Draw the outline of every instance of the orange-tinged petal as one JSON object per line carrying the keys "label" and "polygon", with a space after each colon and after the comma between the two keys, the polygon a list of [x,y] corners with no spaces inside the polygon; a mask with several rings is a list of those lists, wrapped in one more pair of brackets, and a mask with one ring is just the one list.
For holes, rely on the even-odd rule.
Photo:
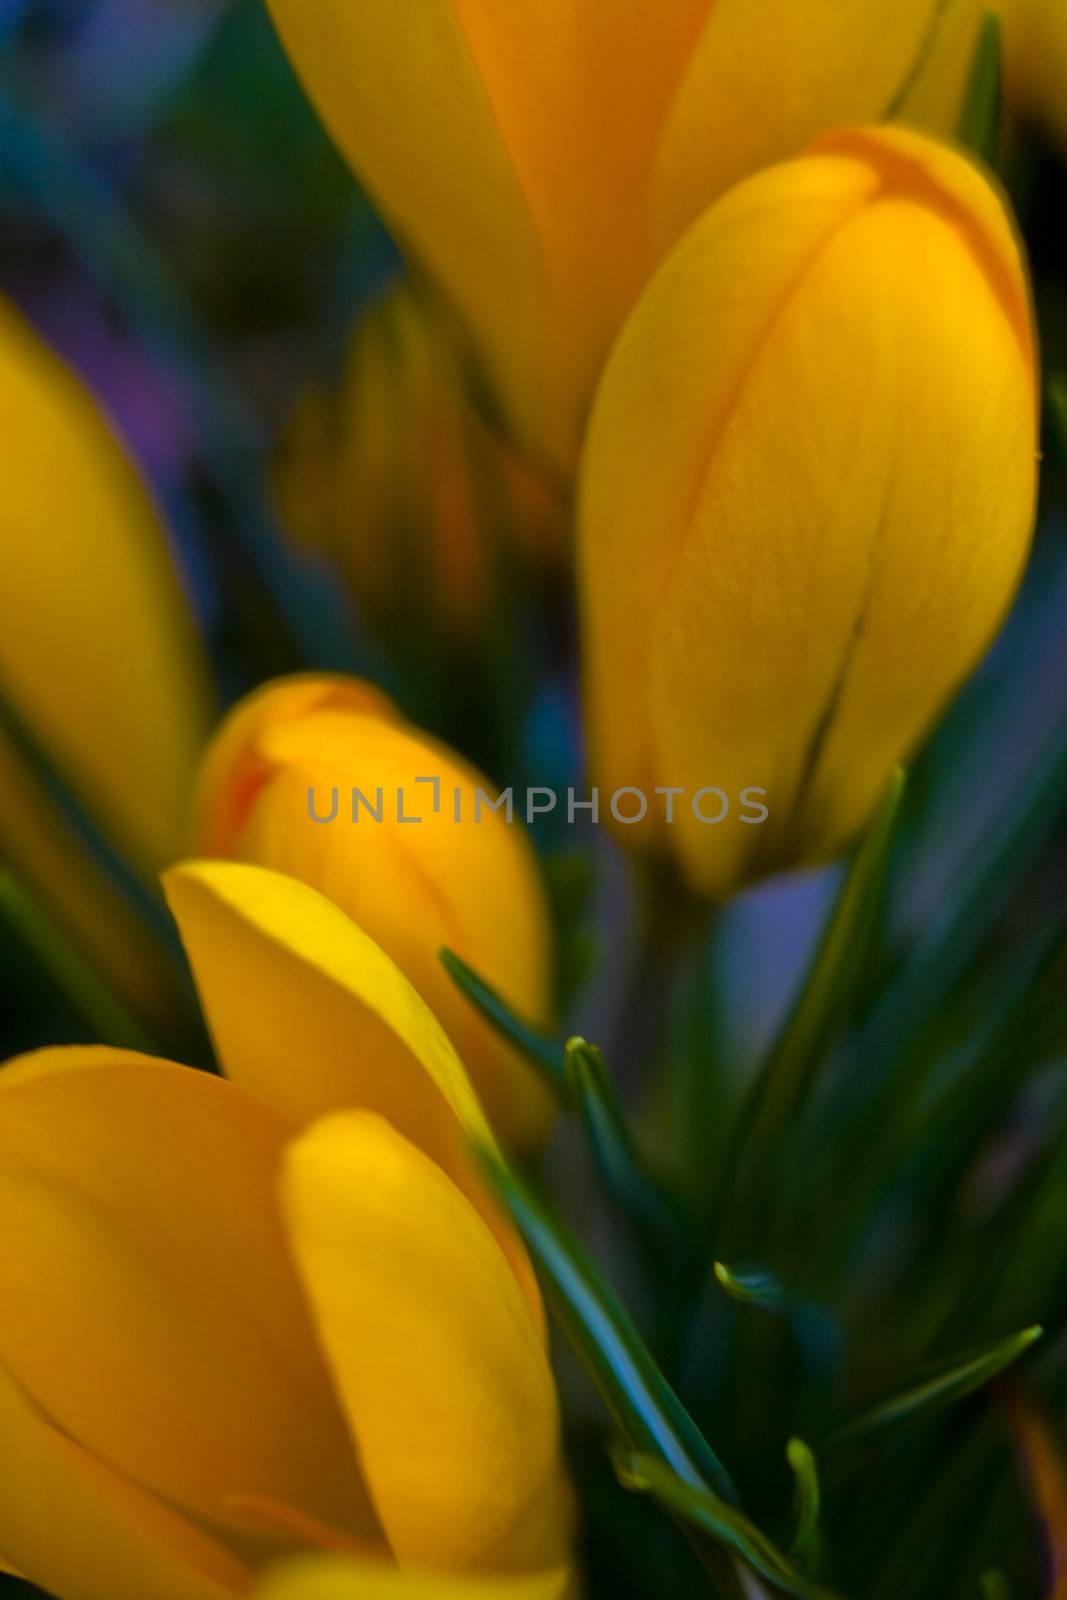
{"label": "orange-tinged petal", "polygon": [[422,1573],[391,1567],[337,1560],[309,1558],[285,1564],[268,1575],[255,1590],[255,1600],[565,1600],[573,1591],[572,1577],[565,1569],[529,1575],[498,1577],[483,1577]]}
{"label": "orange-tinged petal", "polygon": [[508,1264],[482,1218],[442,1170],[379,1117],[359,1111],[326,1117],[289,1147],[282,1201],[306,1290],[363,1461],[368,1490],[398,1563],[450,1571],[521,1572],[551,1566],[564,1559],[569,1533],[569,1509],[560,1467],[558,1410],[554,1385],[540,1333]]}
{"label": "orange-tinged petal", "polygon": [[470,1139],[492,1146],[492,1136],[458,1058],[433,1015],[382,950],[332,903],[304,884],[267,869],[226,862],[186,863],[166,874],[165,883],[224,1070],[231,1079],[302,1124],[335,1108],[360,1107],[378,1112],[431,1157],[478,1206],[498,1236],[534,1305],[541,1304],[524,1250],[476,1173],[469,1151]]}
{"label": "orange-tinged petal", "polygon": [[[555,1109],[551,1096],[533,1071],[477,1014],[449,978],[438,957],[442,945],[454,949],[520,1013],[543,1025],[550,1021],[551,938],[545,895],[533,851],[520,820],[509,822],[476,798],[491,787],[452,752],[403,721],[392,706],[357,680],[305,678],[269,684],[236,707],[209,748],[199,789],[197,851],[242,859],[300,878],[335,902],[383,948],[434,1012],[464,1062],[494,1128],[514,1148],[534,1146],[543,1138]],[[336,798],[337,820],[325,825],[311,819],[309,796],[318,817],[329,817]],[[361,794],[359,821],[352,819],[352,791]]]}
{"label": "orange-tinged petal", "polygon": [[[918,78],[944,35],[966,31],[965,47],[976,32],[979,8],[974,0],[865,0],[856,6],[825,0],[715,0],[659,138],[650,205],[659,256],[712,201],[741,178],[793,154],[826,128],[852,122],[869,122],[889,113],[912,77]],[[948,105],[941,126],[948,132],[956,106]],[[966,47],[957,53],[966,65]]]}
{"label": "orange-tinged petal", "polygon": [[[246,1591],[250,1575],[240,1562],[201,1529],[57,1431],[0,1364],[0,1540],[18,1564],[0,1562],[0,1571],[10,1571],[67,1600],[217,1600]],[[77,1352],[73,1344],[68,1350],[68,1359]]]}
{"label": "orange-tinged petal", "polygon": [[128,456],[94,401],[69,370],[46,348],[10,304],[0,297],[0,433],[5,443],[4,492],[0,519],[0,687],[124,849],[150,870],[176,855],[184,829],[193,767],[207,732],[210,708],[206,664],[190,620],[158,513]]}
{"label": "orange-tinged petal", "polygon": [[[290,1128],[275,1111],[216,1077],[106,1048],[43,1051],[7,1066],[0,1080],[0,1362],[56,1427],[117,1472],[218,1528],[245,1529],[235,1498],[262,1497],[292,1504],[318,1520],[363,1535],[374,1526],[278,1222],[275,1198],[279,1160]],[[21,1557],[0,1528],[0,1541],[17,1562]]]}
{"label": "orange-tinged petal", "polygon": [[[600,390],[585,457],[580,533],[587,707],[595,775],[604,787],[717,786],[734,802],[729,820],[708,826],[680,801],[674,825],[650,823],[644,841],[676,853],[695,888],[722,895],[758,872],[824,858],[843,849],[878,801],[895,763],[909,751],[988,644],[1010,600],[1029,547],[1036,483],[1036,382],[1025,273],[1001,199],[963,157],[920,136],[885,129],[831,135],[810,154],[740,184],[690,230],[651,285],[619,341]],[[738,799],[748,787],[763,788],[771,818],[760,827],[743,823]]]}

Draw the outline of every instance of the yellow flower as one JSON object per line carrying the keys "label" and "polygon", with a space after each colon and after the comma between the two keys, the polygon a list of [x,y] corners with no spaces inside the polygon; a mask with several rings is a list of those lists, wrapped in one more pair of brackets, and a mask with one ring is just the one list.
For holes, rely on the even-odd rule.
{"label": "yellow flower", "polygon": [[842,122],[874,121],[893,110],[945,129],[952,125],[974,35],[979,0],[625,0],[419,0],[418,6],[379,0],[267,0],[284,44],[327,126],[401,240],[439,285],[471,334],[498,396],[524,440],[567,469],[575,459],[584,412],[606,351],[649,271],[690,222],[729,185],[767,163],[794,153],[819,132]]}
{"label": "yellow flower", "polygon": [[0,1546],[4,1563],[63,1600],[216,1600],[243,1593],[275,1559],[302,1551],[347,1552],[378,1565],[458,1575],[551,1573],[566,1562],[569,1510],[559,1459],[558,1413],[537,1289],[520,1242],[480,1181],[465,1140],[491,1140],[456,1056],[433,1018],[382,952],[334,906],[306,886],[262,869],[217,862],[185,865],[168,875],[168,889],[228,1080],[107,1048],[46,1050],[9,1064],[0,1077]]}
{"label": "yellow flower", "polygon": [[565,1575],[557,1572],[512,1578],[454,1578],[390,1570],[343,1558],[307,1558],[276,1569],[256,1591],[255,1600],[556,1600],[568,1593]]}
{"label": "yellow flower", "polygon": [[1005,81],[1008,102],[1012,109],[1041,123],[1056,139],[1067,159],[1067,99],[1064,88],[1067,77],[1067,9],[1061,0],[999,0],[995,8],[1000,14],[1003,22]]}
{"label": "yellow flower", "polygon": [[501,562],[521,551],[532,565],[544,565],[557,556],[563,544],[563,513],[558,500],[506,442],[488,426],[471,398],[462,365],[427,302],[405,281],[383,293],[361,316],[354,331],[341,383],[334,393],[318,387],[302,395],[280,449],[276,480],[283,521],[297,539],[330,552],[344,573],[366,619],[390,642],[431,626],[465,639],[479,631],[493,602]]}
{"label": "yellow flower", "polygon": [[[189,618],[158,514],[131,462],[92,398],[6,301],[0,299],[0,422],[5,454],[0,520],[0,691],[115,842],[147,874],[176,857],[183,839],[192,774],[207,732],[210,706],[205,662]],[[12,864],[84,944],[131,982],[139,960],[134,940],[101,879],[51,808],[47,795],[6,740],[0,738],[0,838]]]}
{"label": "yellow flower", "polygon": [[[604,788],[682,786],[671,825],[661,796],[643,825],[619,831],[676,858],[697,890],[720,896],[756,874],[837,854],[869,817],[890,775],[988,645],[1013,594],[1031,538],[1036,480],[1036,376],[1026,279],[1011,225],[997,194],[965,159],[915,133],[856,129],[828,136],[806,156],[751,178],[706,212],[656,276],[619,340],[597,397],[583,467],[579,531],[587,710],[595,778]],[[766,822],[746,824],[739,798],[748,787],[765,788]],[[731,811],[715,796],[695,801],[704,785],[722,790]]]}
{"label": "yellow flower", "polygon": [[277,682],[250,696],[229,716],[209,748],[198,787],[196,852],[260,863],[305,881],[333,900],[383,947],[434,1011],[463,1059],[496,1130],[512,1146],[529,1146],[545,1134],[552,1110],[550,1096],[532,1071],[477,1015],[439,964],[441,946],[453,948],[529,1019],[545,1023],[550,1009],[551,940],[546,904],[533,852],[520,825],[477,798],[496,799],[488,784],[451,752],[404,722],[386,697],[355,679],[307,676]]}

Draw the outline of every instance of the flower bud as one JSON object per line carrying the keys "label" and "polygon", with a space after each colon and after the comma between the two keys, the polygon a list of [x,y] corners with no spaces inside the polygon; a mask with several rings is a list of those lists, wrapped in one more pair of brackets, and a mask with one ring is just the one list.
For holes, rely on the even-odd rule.
{"label": "flower bud", "polygon": [[794,153],[824,128],[899,114],[945,130],[953,124],[979,6],[974,0],[681,0],[421,0],[415,9],[389,0],[268,0],[283,41],[325,123],[404,244],[443,291],[472,337],[499,402],[523,439],[565,470],[574,466],[585,411],[602,361],[636,294],[666,249],[718,194],[751,171]]}
{"label": "flower bud", "polygon": [[494,599],[496,570],[508,548],[522,551],[532,564],[544,564],[561,549],[563,517],[559,502],[516,452],[487,424],[471,399],[462,365],[426,301],[405,281],[389,289],[362,314],[355,328],[340,385],[333,391],[318,387],[303,394],[280,448],[276,482],[283,522],[300,541],[329,552],[342,570],[367,622],[392,644],[428,623],[462,641],[478,634]]}
{"label": "flower bud", "polygon": [[[679,786],[690,796],[713,784],[733,800],[728,814],[678,801],[672,825],[659,813],[625,835],[675,857],[696,890],[719,897],[759,874],[835,856],[871,815],[895,764],[907,755],[991,641],[1020,577],[1032,530],[1036,481],[1036,375],[1026,278],[1008,216],[988,182],[963,157],[914,133],[859,129],[830,134],[805,156],[751,178],[710,209],[682,241],[645,293],[614,350],[596,400],[583,464],[579,538],[588,724],[594,779],[607,788]],[[766,821],[744,816],[735,799],[752,787],[765,790]]]}
{"label": "flower bud", "polygon": [[456,756],[404,722],[388,700],[365,684],[344,678],[305,677],[279,681],[250,696],[229,716],[207,752],[199,787],[196,852],[269,867],[305,881],[334,902],[385,950],[437,1016],[468,1070],[495,1130],[513,1146],[530,1146],[544,1135],[552,1112],[550,1096],[533,1072],[484,1022],[454,985],[438,959],[442,946],[453,949],[525,1016],[544,1025],[550,1009],[551,953],[547,908],[532,849],[519,824],[493,808],[491,786]]}
{"label": "flower bud", "polygon": [[[94,401],[68,369],[42,344],[10,303],[0,300],[0,399],[6,464],[0,502],[0,692],[105,833],[144,872],[153,873],[178,853],[187,824],[189,789],[209,722],[208,675],[156,509],[130,460]],[[103,879],[52,806],[45,788],[7,740],[0,739],[0,837],[10,862],[88,950],[132,980],[139,958],[122,932],[122,920]]]}

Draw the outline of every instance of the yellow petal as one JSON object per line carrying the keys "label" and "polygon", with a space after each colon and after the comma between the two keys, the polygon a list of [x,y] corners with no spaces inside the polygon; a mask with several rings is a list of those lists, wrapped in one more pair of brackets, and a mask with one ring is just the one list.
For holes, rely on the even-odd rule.
{"label": "yellow petal", "polygon": [[446,294],[473,338],[505,409],[525,439],[566,471],[573,467],[592,389],[612,338],[667,244],[735,179],[798,150],[810,137],[842,120],[877,121],[912,83],[933,75],[936,89],[904,96],[906,109],[950,128],[979,0],[759,0],[536,0],[423,0],[413,12],[388,0],[269,0],[280,34],[321,116],[401,239]]}
{"label": "yellow petal", "polygon": [[[272,1498],[360,1536],[373,1527],[349,1444],[329,1386],[278,1221],[275,1199],[278,1165],[289,1127],[271,1109],[218,1078],[105,1048],[45,1051],[10,1064],[0,1076],[0,1362],[55,1426],[105,1464],[173,1504],[221,1528],[243,1531],[238,1497]],[[0,1527],[0,1543],[17,1562],[23,1558]]]}
{"label": "yellow petal", "polygon": [[[739,179],[797,152],[820,132],[839,124],[873,121],[888,113],[902,90],[944,34],[966,25],[969,40],[976,30],[979,7],[974,0],[865,0],[857,6],[826,0],[716,0],[690,59],[661,135],[650,202],[658,254],[675,241],[686,226]],[[941,128],[950,132],[955,105],[947,106]]]}
{"label": "yellow petal", "polygon": [[491,1145],[493,1139],[458,1058],[432,1014],[382,950],[334,905],[302,883],[263,868],[220,862],[186,863],[166,874],[165,883],[224,1071],[233,1080],[301,1124],[334,1109],[360,1107],[379,1112],[429,1156],[473,1199],[497,1234],[533,1304],[541,1303],[525,1253],[474,1169],[467,1146],[470,1138]]}
{"label": "yellow petal", "polygon": [[[459,1053],[496,1131],[512,1148],[531,1148],[544,1137],[555,1109],[551,1096],[531,1068],[477,1014],[440,965],[439,950],[447,944],[486,978],[519,1013],[542,1025],[550,1024],[550,927],[538,866],[521,822],[478,806],[476,791],[492,787],[450,751],[405,723],[388,702],[357,680],[307,677],[270,684],[240,703],[209,748],[199,789],[197,852],[235,857],[300,878],[335,902],[389,955],[435,1014]],[[351,821],[353,787],[380,810],[378,822],[364,809],[358,822]],[[329,816],[336,790],[337,821],[321,826],[310,820],[308,795],[314,796],[317,816]],[[403,795],[404,815],[422,817],[419,823],[398,822],[398,795]]]}
{"label": "yellow petal", "polygon": [[[884,130],[834,135],[808,155],[736,187],[691,229],[650,286],[617,345],[599,394],[584,461],[580,540],[587,708],[595,776],[604,788],[683,786],[673,826],[650,820],[643,840],[677,855],[695,887],[723,894],[754,873],[839,852],[871,812],[895,763],[909,751],[988,644],[1010,600],[1029,546],[1036,484],[1035,374],[1025,278],[1009,221],[996,194],[963,158],[916,135]],[[690,797],[713,784],[732,801],[728,820],[708,826],[694,815]],[[744,788],[764,788],[770,820],[746,826],[738,803]],[[706,817],[722,810],[716,798],[702,802]]]}
{"label": "yellow petal", "polygon": [[246,1591],[248,1574],[242,1565],[204,1532],[57,1431],[0,1364],[0,1539],[18,1564],[0,1563],[0,1571],[12,1571],[65,1600],[217,1600]]}
{"label": "yellow petal", "polygon": [[324,1347],[361,1453],[368,1489],[397,1562],[431,1569],[521,1572],[559,1563],[569,1536],[567,1502],[560,1471],[558,1410],[553,1381],[540,1333],[499,1246],[473,1207],[440,1168],[376,1115],[338,1112],[315,1125],[289,1149],[282,1199],[296,1255]]}
{"label": "yellow petal", "polygon": [[572,1588],[570,1576],[565,1570],[511,1577],[474,1577],[422,1573],[346,1561],[312,1558],[286,1564],[269,1574],[254,1591],[256,1600],[565,1600]]}
{"label": "yellow petal", "polygon": [[[154,869],[177,853],[184,828],[191,776],[208,725],[207,673],[157,512],[131,462],[92,398],[4,300],[0,298],[0,432],[5,444],[4,494],[0,514],[0,686],[117,841],[146,868]],[[18,864],[18,839],[8,842]]]}

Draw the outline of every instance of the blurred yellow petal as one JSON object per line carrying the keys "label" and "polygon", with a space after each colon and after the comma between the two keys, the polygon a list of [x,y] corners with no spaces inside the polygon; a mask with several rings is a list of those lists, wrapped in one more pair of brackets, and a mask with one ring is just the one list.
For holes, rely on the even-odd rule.
{"label": "blurred yellow petal", "polygon": [[[66,1600],[217,1600],[246,1591],[249,1573],[233,1556],[192,1523],[65,1437],[36,1407],[0,1363],[0,1437],[4,1442],[0,1467],[0,1542],[18,1561],[18,1573]],[[0,1572],[17,1570],[0,1561]]]}
{"label": "blurred yellow petal", "polygon": [[477,408],[466,368],[428,298],[403,278],[360,311],[341,379],[335,390],[313,389],[302,395],[279,448],[275,479],[284,524],[303,543],[327,549],[338,562],[357,600],[361,616],[390,647],[425,646],[427,628],[452,648],[475,646],[489,624],[503,569],[519,551],[536,571],[554,563],[564,548],[566,520],[560,500]]}
{"label": "blurred yellow petal", "polygon": [[[544,1138],[555,1108],[550,1094],[531,1068],[489,1028],[451,981],[438,960],[443,944],[453,949],[490,982],[518,1012],[543,1025],[550,1025],[551,937],[545,896],[534,854],[522,824],[477,803],[475,791],[492,787],[452,752],[404,722],[388,701],[357,680],[307,677],[268,685],[238,705],[209,748],[198,790],[197,852],[240,858],[297,877],[330,898],[380,945],[433,1011],[464,1063],[494,1128],[509,1146],[526,1149]],[[364,809],[358,822],[352,821],[352,789],[381,810],[378,822]],[[315,824],[309,813],[308,795],[314,795],[317,815],[329,815],[334,789],[339,813],[332,825]],[[417,825],[397,821],[399,794],[407,817],[422,816]]]}
{"label": "blurred yellow petal", "polygon": [[233,1081],[278,1108],[291,1122],[304,1123],[332,1110],[358,1106],[380,1113],[445,1171],[478,1206],[501,1241],[533,1304],[540,1301],[524,1251],[481,1182],[468,1151],[469,1138],[491,1144],[492,1137],[459,1060],[436,1020],[400,972],[378,946],[337,907],[304,884],[267,869],[223,862],[186,863],[166,874],[165,883],[223,1068]]}
{"label": "blurred yellow petal", "polygon": [[[177,853],[185,824],[191,774],[209,723],[207,672],[156,509],[128,456],[95,402],[70,371],[46,348],[10,304],[0,297],[0,431],[5,443],[4,493],[0,507],[0,687],[118,843],[145,868],[154,869]],[[18,864],[18,839],[6,841]]]}
{"label": "blurred yellow petal", "polygon": [[993,8],[1000,14],[1003,24],[1006,93],[1009,105],[1015,112],[1040,124],[1056,140],[1062,156],[1067,160],[1067,96],[1064,86],[1067,81],[1067,9],[1060,0],[998,0]]}
{"label": "blurred yellow petal", "polygon": [[[0,1362],[57,1429],[115,1471],[218,1529],[245,1530],[237,1502],[241,1496],[286,1502],[359,1538],[374,1527],[279,1225],[275,1200],[278,1166],[289,1126],[272,1109],[215,1077],[105,1048],[44,1051],[11,1064],[0,1075]],[[17,1562],[23,1559],[1,1527],[0,1543]]]}
{"label": "blurred yellow petal", "polygon": [[268,1575],[254,1590],[255,1600],[565,1600],[572,1588],[570,1576],[565,1570],[512,1577],[481,1577],[434,1575],[340,1560],[310,1558],[286,1564]]}
{"label": "blurred yellow petal", "polygon": [[496,394],[524,440],[563,469],[572,469],[595,380],[615,333],[667,244],[733,181],[800,148],[811,136],[843,120],[877,121],[901,98],[907,115],[929,117],[944,131],[952,126],[979,0],[767,0],[536,0],[424,0],[414,9],[386,0],[268,0],[281,37],[327,127],[406,247],[443,291],[481,355]]}
{"label": "blurred yellow petal", "polygon": [[315,1125],[289,1149],[282,1197],[295,1252],[330,1364],[358,1444],[370,1495],[398,1563],[457,1571],[519,1572],[554,1565],[565,1557],[570,1514],[560,1469],[558,1412],[554,1384],[539,1331],[500,1248],[481,1217],[439,1167],[376,1115],[338,1113]]}
{"label": "blurred yellow petal", "polygon": [[[967,45],[975,32],[980,7],[972,0],[924,0],[919,4],[890,0],[866,0],[853,5],[827,0],[715,0],[671,107],[658,148],[650,208],[659,255],[718,196],[740,179],[799,150],[820,132],[839,124],[871,121],[890,111],[902,90],[946,32],[967,24]],[[943,126],[949,130],[957,106],[949,106]],[[967,49],[958,52],[963,66],[967,64]],[[726,137],[711,131],[730,130]]]}
{"label": "blurred yellow petal", "polygon": [[[587,707],[594,775],[603,788],[683,786],[673,825],[651,806],[648,825],[619,831],[676,856],[696,889],[718,896],[756,874],[841,851],[875,806],[895,763],[908,753],[990,641],[1011,598],[1029,548],[1036,488],[1036,381],[1026,282],[1010,222],[996,193],[962,157],[919,136],[884,129],[831,135],[808,156],[765,172],[734,189],[690,230],[646,292],[618,343],[599,393],[584,460],[580,541]],[[690,799],[711,784],[732,800],[731,814],[718,825],[699,820]],[[738,800],[745,788],[765,789],[769,821],[746,826]]]}

